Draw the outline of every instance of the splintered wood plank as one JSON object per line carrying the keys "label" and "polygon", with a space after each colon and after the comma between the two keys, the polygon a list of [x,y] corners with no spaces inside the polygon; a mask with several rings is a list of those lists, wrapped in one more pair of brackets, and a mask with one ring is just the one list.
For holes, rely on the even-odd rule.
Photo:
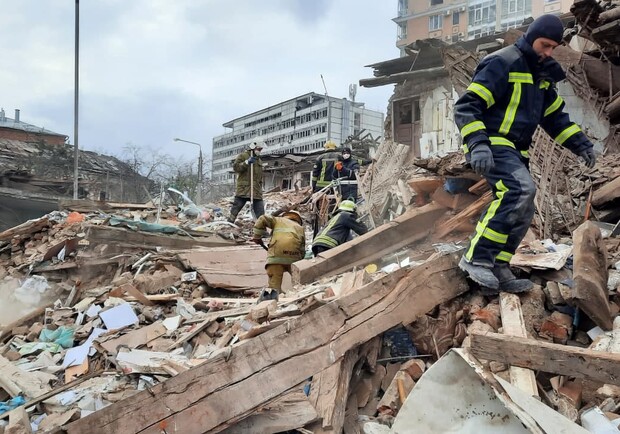
{"label": "splintered wood plank", "polygon": [[336,433],[341,432],[344,422],[347,398],[349,394],[349,385],[351,378],[353,368],[358,358],[358,352],[356,348],[347,352],[345,356],[329,367],[313,377],[311,385],[310,401],[316,410],[318,415],[322,419],[321,426],[324,429],[329,429]]}
{"label": "splintered wood plank", "polygon": [[607,250],[599,228],[592,221],[586,221],[573,232],[573,248],[574,258],[573,275],[574,283],[570,300],[586,313],[596,324],[604,330],[612,330],[613,320],[608,299],[607,281],[608,283]]}
{"label": "splintered wood plank", "polygon": [[178,235],[165,235],[140,231],[133,231],[128,229],[105,226],[90,226],[87,233],[87,239],[93,243],[98,244],[114,243],[120,246],[126,246],[139,247],[150,249],[159,246],[171,249],[187,249],[193,246],[216,247],[235,245],[234,241],[225,239],[215,234],[206,234],[206,236],[195,236],[191,237]]}
{"label": "splintered wood plank", "polygon": [[421,178],[418,177],[407,180],[408,185],[418,194],[432,194],[435,190],[443,185],[444,180],[440,177],[425,177]]}
{"label": "splintered wood plank", "polygon": [[[522,313],[520,300],[517,295],[502,292],[500,295],[500,309],[502,322],[503,334],[510,336],[527,337],[527,333]],[[524,368],[511,366],[510,371],[511,383],[525,392],[532,396],[538,396],[538,390],[534,371]]]}
{"label": "splintered wood plank", "polygon": [[357,291],[320,307],[229,350],[224,349],[202,364],[153,387],[74,422],[65,427],[67,434],[83,434],[87,433],[110,434],[120,432],[147,433],[179,433],[188,434],[221,431],[248,417],[267,402],[327,368],[353,348],[399,324],[412,322],[441,303],[449,300],[467,291],[469,287],[457,266],[459,254],[450,254],[408,270],[400,270],[370,283]]}
{"label": "splintered wood plank", "polygon": [[435,233],[437,237],[441,238],[449,234],[463,224],[469,222],[469,220],[480,215],[482,211],[492,200],[493,195],[491,191],[488,191],[476,201],[467,207],[462,211],[437,227]]}
{"label": "splintered wood plank", "polygon": [[0,233],[0,241],[7,240],[17,235],[33,234],[40,231],[43,228],[47,226],[49,221],[47,217],[42,217],[37,219],[29,220],[17,226],[8,229]]}
{"label": "splintered wood plank", "polygon": [[480,334],[471,334],[472,341],[471,352],[477,358],[496,361],[535,370],[593,380],[608,384],[620,385],[620,354],[616,354],[557,344],[520,337],[487,332]]}
{"label": "splintered wood plank", "polygon": [[267,256],[267,251],[257,246],[236,246],[205,249],[196,249],[186,252],[180,253],[178,257],[186,268],[193,269],[197,271],[209,286],[213,287],[224,288],[230,291],[241,291],[251,288],[267,287],[268,279],[264,269]]}
{"label": "splintered wood plank", "polygon": [[486,192],[490,190],[489,185],[486,179],[482,179],[468,189],[469,192],[476,195],[480,196],[484,194]]}
{"label": "splintered wood plank", "polygon": [[357,265],[367,264],[405,246],[428,236],[433,226],[439,217],[445,213],[445,207],[432,203],[420,208],[416,208],[406,212],[392,221],[353,240],[321,253],[315,258],[298,261],[292,264],[292,279],[294,283],[309,283],[320,277],[327,277],[350,269]]}
{"label": "splintered wood plank", "polygon": [[309,400],[301,390],[294,390],[283,395],[271,401],[250,416],[231,427],[222,431],[221,434],[245,434],[266,433],[285,432],[299,428],[318,419],[317,412]]}

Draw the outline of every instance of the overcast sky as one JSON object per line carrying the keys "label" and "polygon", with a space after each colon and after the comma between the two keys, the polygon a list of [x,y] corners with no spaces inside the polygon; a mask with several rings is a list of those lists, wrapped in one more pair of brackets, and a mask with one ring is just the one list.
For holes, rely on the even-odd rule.
{"label": "overcast sky", "polygon": [[[189,158],[196,155],[196,147],[171,141],[175,137],[202,143],[204,151],[210,153],[212,138],[225,132],[222,124],[232,119],[311,91],[323,93],[322,73],[330,96],[347,97],[349,84],[372,76],[372,70],[364,65],[397,57],[396,26],[391,20],[396,14],[397,0],[81,0],[80,5],[80,97],[79,138],[80,148],[118,156],[127,144]],[[69,136],[73,144],[74,45],[74,0],[3,0],[0,9],[1,52],[0,57],[0,105],[11,119],[16,108],[21,109],[21,120]],[[357,101],[365,102],[368,108],[385,112],[392,85],[369,89],[358,88]]]}

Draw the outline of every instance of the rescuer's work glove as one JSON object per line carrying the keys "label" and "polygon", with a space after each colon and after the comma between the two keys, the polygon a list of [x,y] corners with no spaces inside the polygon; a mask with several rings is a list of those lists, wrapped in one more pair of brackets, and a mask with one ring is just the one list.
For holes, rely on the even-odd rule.
{"label": "rescuer's work glove", "polygon": [[493,168],[494,164],[493,156],[490,148],[487,144],[483,143],[479,143],[471,152],[470,163],[474,171],[480,175],[485,175]]}
{"label": "rescuer's work glove", "polygon": [[587,149],[578,154],[583,159],[585,163],[588,168],[593,168],[596,162],[596,157],[594,151],[592,147],[591,147]]}
{"label": "rescuer's work glove", "polygon": [[343,169],[343,165],[342,162],[338,161],[335,165],[335,167],[337,171],[341,171]]}

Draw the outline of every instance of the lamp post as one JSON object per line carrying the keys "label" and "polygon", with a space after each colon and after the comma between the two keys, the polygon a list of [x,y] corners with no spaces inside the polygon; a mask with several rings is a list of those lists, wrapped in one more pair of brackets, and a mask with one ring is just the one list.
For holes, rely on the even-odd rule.
{"label": "lamp post", "polygon": [[78,199],[78,192],[79,188],[78,183],[79,152],[78,129],[78,119],[79,111],[78,113],[79,95],[79,0],[75,0],[75,41],[74,58],[75,56],[74,65],[74,168],[73,191],[73,198],[74,200]]}
{"label": "lamp post", "polygon": [[199,147],[198,174],[198,184],[196,200],[196,205],[200,205],[202,200],[203,176],[203,157],[201,144],[196,142],[189,141],[182,139],[178,138],[174,138],[174,142],[175,141],[183,142],[196,145]]}

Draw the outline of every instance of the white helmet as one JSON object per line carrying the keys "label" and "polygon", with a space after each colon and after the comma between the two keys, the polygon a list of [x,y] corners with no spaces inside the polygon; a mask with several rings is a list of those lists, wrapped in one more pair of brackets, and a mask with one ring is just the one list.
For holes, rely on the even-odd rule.
{"label": "white helmet", "polygon": [[250,143],[249,147],[251,150],[258,149],[262,149],[265,147],[265,143],[263,139],[259,138]]}

